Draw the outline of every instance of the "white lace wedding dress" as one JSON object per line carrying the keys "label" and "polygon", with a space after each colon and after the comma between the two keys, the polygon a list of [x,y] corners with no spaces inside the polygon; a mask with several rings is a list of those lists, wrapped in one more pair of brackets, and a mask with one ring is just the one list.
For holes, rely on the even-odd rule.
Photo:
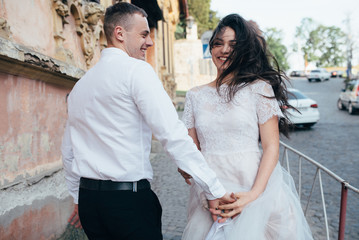
{"label": "white lace wedding dress", "polygon": [[[269,99],[264,96],[274,96],[272,87],[264,81],[258,80],[239,90],[232,101],[228,103],[225,97],[226,85],[222,85],[220,89],[221,97],[216,89],[207,85],[196,87],[187,92],[183,120],[188,129],[195,127],[201,147],[201,151],[211,168],[216,172],[217,176],[228,192],[249,191],[254,182],[262,155],[259,145],[259,125],[264,123],[275,115],[283,116],[276,99]],[[254,201],[247,205],[240,215],[217,229],[222,236],[212,239],[239,240],[277,240],[312,239],[311,231],[305,219],[292,178],[278,163],[271,176],[264,192]],[[190,197],[188,204],[188,223],[184,231],[182,239],[191,240],[204,240],[213,224],[204,195],[196,184],[191,184]]]}

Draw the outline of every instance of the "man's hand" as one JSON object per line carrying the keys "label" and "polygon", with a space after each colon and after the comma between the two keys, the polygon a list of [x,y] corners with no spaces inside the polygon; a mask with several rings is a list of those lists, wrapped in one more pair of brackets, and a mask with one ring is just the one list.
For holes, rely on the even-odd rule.
{"label": "man's hand", "polygon": [[209,209],[211,213],[211,216],[214,222],[217,221],[219,214],[212,213],[211,209],[216,210],[218,210],[219,204],[219,200],[217,199],[213,200],[208,200]]}
{"label": "man's hand", "polygon": [[78,213],[78,204],[75,204],[74,210],[69,219],[68,220],[69,223],[76,228],[78,228],[82,229],[82,227]]}
{"label": "man's hand", "polygon": [[[227,192],[223,197],[215,200],[210,200],[208,201],[211,214],[213,221],[215,221],[217,220],[219,215],[223,214],[223,211],[219,209],[220,207],[220,205],[226,204],[230,204],[234,202],[235,202],[235,198],[232,198]],[[220,216],[223,217],[217,221],[220,223],[224,223],[227,219],[227,217]],[[224,211],[227,212],[227,210]]]}
{"label": "man's hand", "polygon": [[187,173],[186,172],[179,168],[178,167],[178,171],[182,176],[185,180],[188,185],[191,185],[191,181],[189,180],[193,177]]}
{"label": "man's hand", "polygon": [[223,211],[220,215],[224,218],[234,218],[240,214],[242,212],[246,205],[255,200],[258,197],[254,193],[250,191],[251,192],[244,192],[232,193],[231,196],[235,201],[231,203],[227,204],[221,204],[218,208]]}

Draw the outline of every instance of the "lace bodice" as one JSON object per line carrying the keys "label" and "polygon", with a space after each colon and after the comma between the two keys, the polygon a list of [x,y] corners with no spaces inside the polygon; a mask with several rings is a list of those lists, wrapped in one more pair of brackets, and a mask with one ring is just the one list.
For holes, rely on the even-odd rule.
{"label": "lace bodice", "polygon": [[220,89],[220,96],[216,89],[207,85],[196,87],[187,92],[186,97],[185,107],[182,119],[188,129],[195,127],[202,152],[213,153],[217,154],[250,151],[258,151],[259,128],[259,124],[263,124],[273,116],[283,116],[275,98],[266,98],[274,96],[272,86],[262,80],[257,80],[238,91],[231,102],[227,102],[225,95],[227,85],[222,85]]}

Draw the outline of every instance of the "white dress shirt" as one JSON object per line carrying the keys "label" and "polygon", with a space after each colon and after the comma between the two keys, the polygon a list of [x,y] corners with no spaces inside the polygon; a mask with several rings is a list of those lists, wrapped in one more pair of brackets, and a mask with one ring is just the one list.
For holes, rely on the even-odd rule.
{"label": "white dress shirt", "polygon": [[141,179],[152,180],[153,173],[149,158],[151,147],[152,133],[161,143],[166,151],[179,167],[191,175],[196,182],[203,188],[208,199],[222,198],[226,191],[216,177],[215,173],[211,170],[191,139],[185,126],[179,119],[171,100],[165,91],[158,77],[151,66],[144,61],[130,57],[122,50],[115,48],[107,48],[102,51],[100,61],[82,77],[75,85],[68,98],[68,117],[62,145],[62,154],[67,183],[74,202],[78,204],[79,177],[117,181],[137,181]]}

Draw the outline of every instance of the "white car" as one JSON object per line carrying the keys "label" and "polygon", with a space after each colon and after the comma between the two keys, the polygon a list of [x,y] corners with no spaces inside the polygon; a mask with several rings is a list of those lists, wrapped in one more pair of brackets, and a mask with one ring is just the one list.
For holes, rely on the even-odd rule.
{"label": "white car", "polygon": [[331,75],[326,69],[325,69],[317,68],[319,69],[311,70],[310,72],[307,76],[309,82],[311,82],[313,80],[320,81],[329,80]]}
{"label": "white car", "polygon": [[349,114],[353,115],[354,114],[359,110],[359,80],[352,80],[346,84],[346,86],[342,91],[337,102],[337,106],[339,110],[343,110],[348,109]]}
{"label": "white car", "polygon": [[299,127],[304,127],[309,128],[318,122],[320,118],[320,114],[318,108],[318,104],[312,99],[311,99],[298,90],[293,88],[288,88],[288,100],[289,104],[296,108],[299,112],[293,109],[289,108],[287,110],[289,119],[294,126]]}

